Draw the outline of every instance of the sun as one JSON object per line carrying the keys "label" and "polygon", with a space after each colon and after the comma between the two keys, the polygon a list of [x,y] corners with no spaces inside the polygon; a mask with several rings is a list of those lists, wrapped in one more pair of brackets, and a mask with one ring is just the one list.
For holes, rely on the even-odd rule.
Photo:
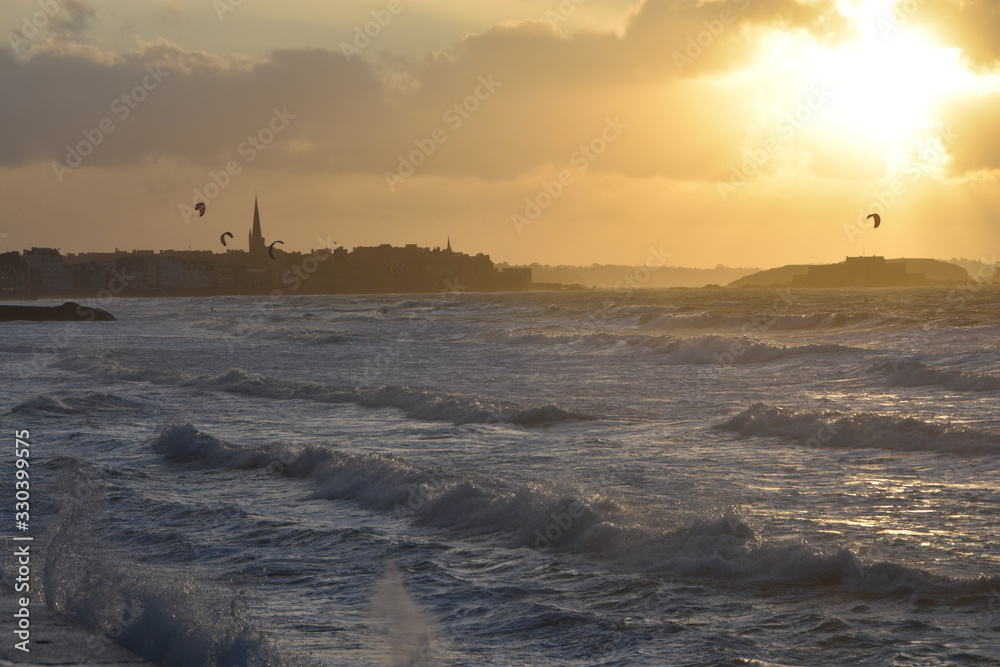
{"label": "sun", "polygon": [[[835,44],[823,44],[802,33],[775,32],[765,38],[759,72],[771,82],[765,86],[764,97],[794,105],[797,97],[808,101],[807,113],[800,115],[795,127],[802,145],[822,143],[825,151],[831,146],[854,147],[862,146],[878,157],[890,173],[903,167],[914,153],[927,153],[929,144],[938,149],[931,170],[942,167],[949,157],[937,138],[945,132],[940,116],[943,104],[952,96],[980,89],[983,81],[966,67],[960,49],[941,46],[929,35],[911,26],[899,0],[841,0],[837,7],[851,27],[845,39]],[[776,115],[772,101],[770,115]]]}
{"label": "sun", "polygon": [[890,44],[866,36],[816,56],[818,77],[828,83],[831,93],[830,106],[819,116],[838,125],[843,132],[863,134],[868,139],[884,143],[893,143],[905,139],[933,122],[933,112],[936,105],[952,89],[955,74],[960,71],[946,50],[937,48],[919,35],[902,35]]}
{"label": "sun", "polygon": [[837,7],[851,25],[854,33],[849,41],[815,55],[815,65],[835,92],[828,117],[842,124],[844,131],[861,133],[884,143],[897,143],[925,130],[935,122],[935,112],[943,100],[975,85],[975,76],[963,66],[960,49],[941,47],[927,35],[910,27],[906,7],[897,0],[863,0],[857,4],[842,0]]}

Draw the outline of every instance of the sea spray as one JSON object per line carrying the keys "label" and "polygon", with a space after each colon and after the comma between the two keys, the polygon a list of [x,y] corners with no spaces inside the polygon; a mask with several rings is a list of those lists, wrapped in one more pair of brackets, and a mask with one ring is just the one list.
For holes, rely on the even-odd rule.
{"label": "sea spray", "polygon": [[74,619],[93,631],[80,661],[96,660],[105,645],[112,641],[163,667],[188,667],[195,664],[210,667],[280,667],[309,664],[307,660],[278,647],[259,626],[252,612],[258,605],[238,589],[209,584],[197,578],[197,573],[184,575],[132,561],[111,546],[111,540],[100,527],[105,494],[101,486],[77,469],[53,487],[64,490],[56,516],[40,542],[40,566],[32,584],[41,602]]}
{"label": "sea spray", "polygon": [[391,559],[387,564],[382,577],[376,584],[372,599],[371,617],[378,634],[373,647],[378,665],[382,667],[434,667],[445,664],[441,659],[438,637],[438,623],[433,614],[419,606],[407,592],[398,568]]}

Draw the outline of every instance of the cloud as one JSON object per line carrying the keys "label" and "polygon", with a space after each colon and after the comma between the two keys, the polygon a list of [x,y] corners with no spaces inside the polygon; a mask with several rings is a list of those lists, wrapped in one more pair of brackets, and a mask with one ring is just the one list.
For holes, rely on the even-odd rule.
{"label": "cloud", "polygon": [[80,0],[66,0],[62,3],[63,11],[55,14],[52,18],[52,26],[54,30],[68,33],[78,38],[90,27],[96,15],[96,11]]}
{"label": "cloud", "polygon": [[994,69],[1000,61],[1000,11],[995,0],[901,0],[895,10],[896,22],[903,26],[912,21],[914,25],[921,26],[950,45],[958,47],[973,64],[984,69]]}
{"label": "cloud", "polygon": [[[792,0],[723,0],[708,2],[649,0],[634,7],[624,31],[565,34],[549,21],[530,20],[502,24],[466,37],[451,48],[416,61],[390,56],[346,59],[337,49],[278,50],[257,61],[190,50],[161,38],[119,55],[68,42],[41,42],[29,58],[20,60],[0,49],[0,86],[9,102],[0,107],[0,165],[61,161],[106,119],[114,126],[83,164],[87,167],[134,165],[170,158],[216,170],[240,156],[242,142],[264,131],[276,108],[295,118],[267,150],[255,154],[256,166],[297,171],[378,175],[395,172],[417,150],[420,175],[468,176],[505,181],[536,173],[559,173],[590,141],[599,146],[606,122],[617,120],[625,129],[588,168],[613,174],[711,182],[728,179],[730,169],[741,162],[758,120],[746,101],[753,98],[752,84],[727,75],[753,63],[761,33],[778,29],[797,31],[816,40],[834,40],[846,29],[832,2],[796,2]],[[811,158],[815,174],[829,176],[851,170],[836,153],[815,149]],[[151,68],[165,73],[153,90],[143,90]]]}
{"label": "cloud", "polygon": [[967,96],[954,100],[941,111],[945,126],[951,129],[954,139],[948,150],[952,158],[948,173],[957,176],[986,171],[1000,170],[1000,125],[996,122],[1000,115],[1000,92],[995,91],[990,94]]}
{"label": "cloud", "polygon": [[176,0],[160,0],[157,9],[158,13],[165,18],[173,20],[183,19],[187,17],[187,10]]}
{"label": "cloud", "polygon": [[[450,54],[386,69],[356,58],[349,62],[338,52],[318,49],[278,51],[255,63],[186,50],[161,38],[120,56],[97,52],[93,48],[50,42],[23,61],[1,51],[0,84],[10,102],[0,107],[0,161],[8,165],[59,160],[106,119],[115,125],[88,159],[87,166],[124,165],[171,156],[214,167],[233,157],[240,142],[263,128],[274,108],[287,109],[296,120],[262,159],[265,164],[284,168],[376,173],[390,170],[438,129],[448,137],[421,169],[426,174],[473,174],[488,178],[510,178],[544,164],[563,164],[580,143],[591,141],[607,119],[622,116],[661,149],[659,157],[646,154],[648,144],[629,138],[629,152],[600,166],[649,173],[695,155],[710,158],[717,150],[692,147],[693,136],[710,128],[718,138],[739,139],[728,92],[695,82],[665,89],[660,83],[676,76],[673,66],[648,81],[635,69],[630,80],[616,78],[614,63],[626,61],[628,53],[613,35],[592,35],[570,40],[545,25],[525,22],[469,38]],[[155,89],[143,90],[150,67],[165,72]],[[700,96],[705,105],[692,109],[693,96]],[[635,166],[623,157],[632,154]]]}

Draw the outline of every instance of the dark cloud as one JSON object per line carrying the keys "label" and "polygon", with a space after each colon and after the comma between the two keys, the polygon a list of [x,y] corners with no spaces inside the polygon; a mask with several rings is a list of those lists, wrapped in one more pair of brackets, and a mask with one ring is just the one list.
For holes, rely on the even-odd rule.
{"label": "dark cloud", "polygon": [[981,171],[1000,170],[1000,93],[995,92],[988,95],[967,96],[953,101],[943,109],[942,116],[950,145],[945,147],[952,158],[949,168],[950,174],[959,175]]}
{"label": "dark cloud", "polygon": [[337,50],[284,50],[253,63],[185,49],[161,39],[128,54],[112,56],[81,47],[51,45],[22,61],[0,49],[0,86],[6,98],[0,109],[0,162],[13,165],[66,159],[67,149],[94,136],[103,121],[113,126],[84,162],[88,166],[130,165],[160,159],[178,159],[218,171],[229,160],[245,161],[244,142],[266,130],[276,110],[295,116],[265,151],[254,151],[255,165],[309,171],[381,174],[397,170],[401,158],[423,152],[419,173],[511,179],[540,170],[557,170],[569,166],[580,147],[600,140],[609,121],[625,128],[589,168],[628,175],[714,180],[740,161],[752,121],[742,103],[753,95],[734,84],[719,85],[702,75],[736,69],[752,61],[758,28],[796,29],[826,40],[844,29],[829,2],[798,3],[791,0],[724,0],[713,3],[649,1],[636,7],[623,33],[583,33],[568,37],[548,22],[530,21],[501,25],[464,39],[453,48],[420,61],[347,59]]}
{"label": "dark cloud", "polygon": [[1000,61],[1000,5],[994,0],[901,0],[895,9],[894,25],[898,27],[913,25],[922,27],[938,37],[949,46],[960,48],[965,56],[976,66],[984,68],[994,68]]}
{"label": "dark cloud", "polygon": [[80,0],[65,0],[62,4],[62,11],[55,14],[52,19],[52,28],[56,31],[67,33],[78,38],[82,36],[94,21],[96,15],[95,10]]}

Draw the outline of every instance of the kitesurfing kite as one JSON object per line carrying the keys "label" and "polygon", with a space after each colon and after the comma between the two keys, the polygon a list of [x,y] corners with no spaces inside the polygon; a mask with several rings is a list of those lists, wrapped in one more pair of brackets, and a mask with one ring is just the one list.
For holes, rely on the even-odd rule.
{"label": "kitesurfing kite", "polygon": [[283,242],[279,240],[276,240],[269,245],[268,250],[270,256],[272,260],[276,260],[276,259],[273,252],[275,243],[276,244],[283,244]]}
{"label": "kitesurfing kite", "polygon": [[878,228],[880,223],[880,215],[877,213],[872,213],[874,214],[869,214],[866,219],[870,218],[874,218],[874,228]]}
{"label": "kitesurfing kite", "polygon": [[225,232],[220,236],[220,240],[223,246],[227,246],[226,238],[227,236],[231,239],[233,238],[233,234],[229,232]]}
{"label": "kitesurfing kite", "polygon": [[199,213],[199,217],[204,216],[206,211],[206,206],[204,202],[199,202],[194,207]]}

